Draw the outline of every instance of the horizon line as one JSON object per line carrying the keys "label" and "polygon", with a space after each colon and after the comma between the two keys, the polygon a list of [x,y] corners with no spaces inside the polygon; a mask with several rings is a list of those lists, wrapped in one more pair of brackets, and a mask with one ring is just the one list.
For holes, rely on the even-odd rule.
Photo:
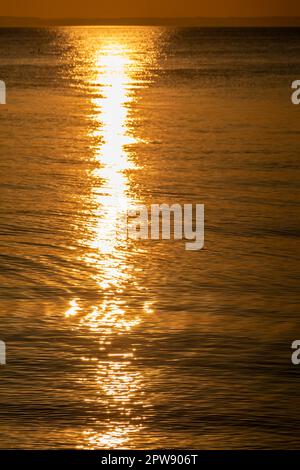
{"label": "horizon line", "polygon": [[139,26],[165,26],[234,26],[263,26],[270,27],[274,26],[281,27],[296,27],[300,26],[300,17],[279,16],[241,17],[234,17],[230,16],[226,17],[146,17],[100,18],[78,18],[70,17],[56,18],[34,17],[0,16],[0,27],[33,26],[83,26],[110,25],[131,26],[135,25]]}

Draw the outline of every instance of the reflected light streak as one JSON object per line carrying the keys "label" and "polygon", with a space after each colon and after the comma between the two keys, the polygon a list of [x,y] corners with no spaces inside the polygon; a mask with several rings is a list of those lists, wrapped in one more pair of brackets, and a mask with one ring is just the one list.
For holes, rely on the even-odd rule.
{"label": "reflected light streak", "polygon": [[[88,449],[114,449],[123,448],[128,442],[129,438],[136,434],[143,429],[142,425],[137,423],[133,424],[129,421],[127,423],[121,424],[111,421],[111,428],[106,432],[102,434],[90,431],[86,431],[84,434],[88,442]],[[83,446],[78,448],[85,448]]]}
{"label": "reflected light streak", "polygon": [[[102,181],[103,186],[99,192],[97,187],[94,192],[94,199],[99,209],[98,216],[98,221],[94,231],[94,237],[90,246],[102,253],[111,254],[120,246],[120,240],[116,239],[118,217],[133,201],[128,194],[130,189],[125,170],[134,169],[134,165],[129,159],[125,146],[136,142],[135,138],[129,135],[128,122],[129,105],[134,100],[130,94],[132,83],[129,71],[132,63],[120,45],[115,45],[111,48],[107,47],[96,61],[99,72],[95,85],[100,87],[101,96],[93,99],[96,113],[95,118],[98,127],[93,136],[100,139],[100,144],[96,150],[96,159],[99,163],[100,167],[94,172],[94,176]],[[104,279],[113,278],[113,274],[118,278],[118,273],[111,272]],[[107,266],[109,271],[111,266]]]}
{"label": "reflected light streak", "polygon": [[[130,311],[121,295],[131,284],[138,288],[137,281],[130,261],[127,241],[117,237],[118,216],[131,205],[138,203],[130,193],[130,187],[126,171],[136,168],[129,156],[128,145],[137,142],[130,134],[129,125],[129,112],[134,98],[132,94],[133,81],[130,70],[134,65],[121,45],[115,44],[104,47],[97,55],[95,60],[98,76],[93,84],[98,96],[92,99],[95,111],[94,120],[97,127],[92,136],[96,141],[95,156],[98,166],[92,176],[96,182],[93,191],[93,196],[96,209],[93,215],[96,223],[90,227],[89,253],[84,259],[87,264],[97,268],[95,279],[102,293],[101,304],[92,306],[90,311],[80,315],[78,323],[89,327],[92,332],[101,335],[99,341],[99,351],[105,350],[118,335],[127,333],[141,322],[139,315]],[[135,361],[135,349],[129,346],[129,350],[108,354],[105,361],[99,359],[95,371],[95,385],[96,401],[105,405],[111,417],[100,425],[101,433],[92,429],[84,433],[88,448],[114,448],[122,446],[129,441],[131,436],[142,428],[141,418],[133,414],[133,404],[143,407],[142,375],[132,370],[130,360]],[[73,299],[65,316],[72,317],[81,310],[77,299]],[[145,304],[145,312],[151,307]],[[121,418],[116,421],[116,414]]]}

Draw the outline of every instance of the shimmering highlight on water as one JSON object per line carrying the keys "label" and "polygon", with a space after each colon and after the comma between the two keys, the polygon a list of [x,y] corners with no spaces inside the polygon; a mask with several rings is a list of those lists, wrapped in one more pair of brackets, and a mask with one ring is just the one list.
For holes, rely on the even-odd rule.
{"label": "shimmering highlight on water", "polygon": [[[290,363],[290,344],[299,334],[297,266],[297,178],[299,135],[299,112],[289,104],[289,85],[300,70],[300,46],[298,30],[260,30],[141,27],[78,27],[66,28],[0,30],[0,75],[8,86],[8,106],[0,110],[1,156],[1,268],[0,339],[7,342],[7,365],[0,368],[0,448],[267,448],[299,447],[300,411],[299,370]],[[117,218],[127,207],[142,203],[204,203],[206,207],[205,249],[198,252],[185,251],[183,241],[133,241],[116,237]]]}

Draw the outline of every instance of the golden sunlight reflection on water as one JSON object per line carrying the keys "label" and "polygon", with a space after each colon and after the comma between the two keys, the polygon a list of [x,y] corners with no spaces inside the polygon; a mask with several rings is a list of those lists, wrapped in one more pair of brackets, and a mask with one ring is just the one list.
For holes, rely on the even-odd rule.
{"label": "golden sunlight reflection on water", "polygon": [[[80,299],[73,298],[65,315],[69,318],[78,315],[78,322],[99,335],[99,351],[105,354],[105,359],[96,359],[95,368],[95,385],[94,400],[105,406],[107,411],[106,423],[99,423],[101,431],[89,429],[84,432],[84,443],[78,447],[89,448],[111,448],[128,445],[131,437],[143,428],[142,417],[133,414],[132,404],[143,406],[143,374],[132,367],[132,362],[136,360],[134,345],[130,344],[118,352],[111,352],[110,344],[118,336],[124,334],[140,324],[141,320],[140,314],[130,311],[122,295],[131,284],[139,289],[137,276],[132,269],[127,241],[117,236],[118,217],[129,206],[138,202],[130,187],[126,171],[135,168],[128,149],[128,145],[136,142],[128,127],[130,107],[134,99],[131,74],[134,64],[122,44],[108,44],[95,54],[95,64],[97,71],[97,76],[93,83],[97,94],[92,100],[94,108],[94,122],[96,128],[91,136],[98,143],[95,147],[95,158],[98,165],[93,175],[99,183],[93,187],[94,208],[93,219],[96,223],[89,226],[89,252],[84,261],[89,265],[97,268],[96,280],[102,300],[85,312],[80,305]],[[151,310],[151,304],[147,301],[144,305],[144,312],[148,314]],[[121,419],[117,420],[109,415],[116,412]],[[95,359],[82,357],[82,361],[90,362]]]}
{"label": "golden sunlight reflection on water", "polygon": [[[296,68],[299,61],[299,33],[292,28],[238,29],[108,26],[1,29],[0,67],[10,84],[10,103],[0,124],[2,150],[0,186],[1,216],[0,322],[3,339],[8,346],[7,366],[0,368],[0,446],[4,449],[64,449],[73,448],[184,449],[299,448],[300,406],[299,370],[291,364],[291,344],[300,328],[300,317],[295,307],[299,298],[297,255],[297,215],[295,170],[298,154],[300,125],[287,97],[292,62]],[[114,235],[119,216],[128,204],[148,206],[154,203],[204,203],[208,209],[205,250],[186,251],[180,240],[125,240]]]}

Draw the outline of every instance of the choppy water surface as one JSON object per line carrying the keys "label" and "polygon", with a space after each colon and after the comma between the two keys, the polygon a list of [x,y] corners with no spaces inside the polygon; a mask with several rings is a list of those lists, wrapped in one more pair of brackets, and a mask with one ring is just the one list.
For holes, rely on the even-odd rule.
{"label": "choppy water surface", "polygon": [[[291,343],[300,336],[298,297],[297,235],[299,228],[298,177],[300,110],[290,102],[290,82],[300,78],[300,49],[299,30],[221,30],[130,27],[78,27],[41,29],[0,29],[0,77],[7,85],[9,105],[0,108],[1,162],[1,273],[0,338],[7,343],[7,365],[0,368],[0,448],[142,448],[175,447],[198,448],[300,448],[300,368],[290,365]],[[204,203],[206,212],[205,250],[185,251],[183,241],[144,241],[122,240],[112,237],[119,207],[143,203]]]}

